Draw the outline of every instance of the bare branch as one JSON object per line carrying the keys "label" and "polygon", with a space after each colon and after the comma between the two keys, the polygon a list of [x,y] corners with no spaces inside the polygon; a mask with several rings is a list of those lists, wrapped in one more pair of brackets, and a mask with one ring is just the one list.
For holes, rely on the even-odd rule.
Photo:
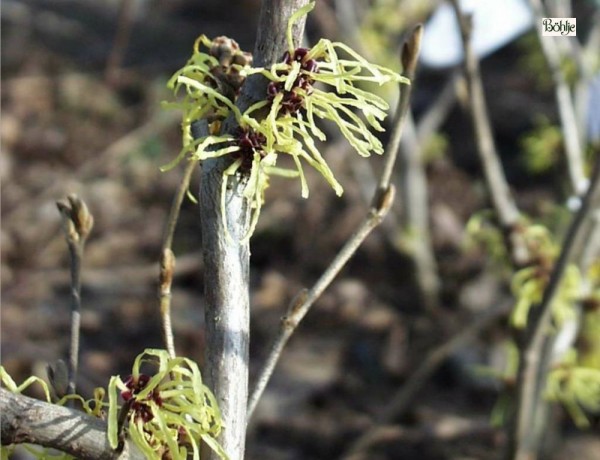
{"label": "bare branch", "polygon": [[363,222],[342,248],[326,270],[311,289],[302,291],[289,306],[288,312],[281,322],[280,329],[251,394],[248,406],[248,419],[252,415],[280,357],[282,350],[301,321],[316,301],[354,254],[372,230],[380,224],[389,210],[394,198],[394,186],[390,187],[384,194],[376,193],[373,204]]}
{"label": "bare branch", "polygon": [[171,289],[175,266],[175,256],[172,250],[172,243],[182,203],[190,184],[192,175],[196,168],[196,163],[190,160],[186,165],[182,179],[172,203],[163,240],[162,252],[160,260],[159,287],[159,299],[163,338],[167,350],[173,359],[176,355],[172,328],[171,313]]}
{"label": "bare branch", "polygon": [[30,443],[59,450],[82,460],[143,460],[145,457],[132,442],[127,442],[122,452],[118,455],[112,450],[108,442],[106,422],[66,407],[51,404],[22,395],[12,393],[0,387],[0,416],[1,442],[3,446],[21,443]]}
{"label": "bare branch", "polygon": [[108,84],[114,84],[118,82],[121,67],[130,38],[134,17],[135,2],[132,0],[121,0],[119,7],[117,29],[111,50],[107,60],[105,71],[105,79]]}
{"label": "bare branch", "polygon": [[165,347],[171,358],[175,358],[176,356],[172,327],[171,314],[171,290],[175,267],[175,257],[173,251],[169,248],[165,248],[161,254],[159,280],[159,298],[163,337]]}
{"label": "bare branch", "polygon": [[[392,174],[396,161],[406,117],[407,116],[412,89],[412,85],[400,84],[400,96],[396,113],[396,118],[391,136],[385,152],[386,161],[379,184],[381,190],[387,189],[390,183]],[[414,30],[402,49],[401,59],[404,73],[407,78],[412,81],[415,73],[423,31],[423,25],[418,25]]]}
{"label": "bare branch", "polygon": [[455,70],[445,83],[443,88],[436,99],[422,116],[416,128],[418,140],[421,145],[426,145],[434,134],[438,132],[441,126],[445,121],[456,100],[456,88],[457,82],[460,78],[460,71]]}
{"label": "bare branch", "polygon": [[408,113],[404,135],[400,147],[400,193],[403,213],[401,217],[403,237],[401,245],[409,254],[413,261],[415,268],[415,276],[425,310],[432,315],[437,314],[439,309],[439,300],[440,282],[437,272],[437,266],[432,246],[429,221],[429,204],[426,175],[422,155],[422,149],[418,139],[412,115]]}
{"label": "bare branch", "polygon": [[67,394],[76,394],[76,384],[78,368],[81,313],[81,267],[85,243],[92,229],[94,220],[85,203],[75,195],[71,195],[65,200],[61,200],[56,203],[62,218],[63,228],[70,255],[71,281],[71,320],[70,341],[68,361],[68,379]]}
{"label": "bare branch", "polygon": [[467,82],[471,116],[478,152],[492,203],[502,227],[508,234],[509,247],[513,262],[517,266],[526,262],[528,257],[527,251],[519,235],[513,230],[521,215],[511,194],[495,145],[490,121],[485,99],[478,61],[470,41],[472,29],[471,17],[462,14],[457,0],[451,0],[460,28],[464,51],[465,61],[465,74]]}
{"label": "bare branch", "polygon": [[193,161],[189,161],[186,165],[183,176],[172,203],[166,227],[165,234],[163,238],[163,244],[162,249],[172,248],[172,244],[181,206],[189,187],[192,175],[196,168],[196,163]]}
{"label": "bare branch", "polygon": [[392,169],[396,159],[396,155],[400,155],[400,197],[403,208],[402,219],[403,238],[401,245],[407,250],[414,263],[418,287],[426,310],[434,314],[438,307],[439,283],[436,264],[432,249],[428,220],[428,203],[427,184],[423,164],[420,145],[412,116],[409,109],[410,96],[413,89],[414,79],[423,28],[420,24],[411,37],[403,46],[401,58],[404,75],[413,82],[410,86],[402,84],[395,123],[401,129],[395,129],[389,143],[386,147],[386,156],[387,160],[381,180],[381,187],[390,180]]}
{"label": "bare branch", "polygon": [[[556,41],[556,37],[550,36],[542,36],[542,31],[540,27],[535,27],[542,50],[547,62],[554,85],[556,98],[561,122],[570,181],[574,194],[579,195],[585,193],[588,183],[585,176],[580,132],[577,126],[577,117],[570,90],[561,66],[561,56]],[[534,12],[537,23],[546,16],[541,0],[528,0]]]}

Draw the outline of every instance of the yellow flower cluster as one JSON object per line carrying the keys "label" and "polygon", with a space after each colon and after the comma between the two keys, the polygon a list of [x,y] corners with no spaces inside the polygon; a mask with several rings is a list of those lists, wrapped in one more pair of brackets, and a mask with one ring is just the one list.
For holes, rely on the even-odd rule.
{"label": "yellow flower cluster", "polygon": [[[184,88],[186,92],[184,100],[169,106],[183,110],[184,148],[178,157],[163,169],[171,168],[187,155],[198,161],[229,155],[233,162],[224,172],[222,195],[222,207],[229,177],[243,173],[247,179],[243,193],[249,204],[249,230],[246,238],[250,237],[256,225],[271,175],[300,179],[302,197],[308,197],[308,189],[303,170],[303,162],[317,170],[340,196],[344,191],[318,149],[316,141],[326,141],[326,134],[316,125],[319,119],[332,121],[361,156],[383,153],[382,143],[370,130],[384,131],[380,123],[385,118],[388,105],[383,99],[358,87],[363,81],[381,85],[392,82],[407,83],[407,79],[389,69],[369,63],[357,53],[344,44],[322,39],[312,48],[294,48],[291,26],[315,7],[313,1],[293,14],[289,21],[287,33],[288,49],[281,61],[268,68],[253,68],[247,54],[242,52],[232,40],[221,37],[213,41],[201,36],[188,63],[172,77],[168,85],[177,93]],[[235,106],[235,97],[245,77],[259,73],[270,81],[264,98],[250,107],[243,113]],[[220,133],[220,121],[233,114],[240,129],[234,134]],[[206,120],[210,128],[207,135],[194,139],[191,134],[191,125],[200,120]],[[280,154],[290,155],[296,167],[292,170],[279,168],[275,165]],[[208,53],[202,52],[198,44],[202,44],[209,49]],[[220,55],[215,50],[227,50]],[[357,113],[361,113],[366,123]]]}

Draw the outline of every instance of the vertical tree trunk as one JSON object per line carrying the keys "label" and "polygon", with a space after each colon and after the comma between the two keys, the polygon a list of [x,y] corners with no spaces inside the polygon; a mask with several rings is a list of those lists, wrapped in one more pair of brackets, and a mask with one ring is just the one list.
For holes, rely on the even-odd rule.
{"label": "vertical tree trunk", "polygon": [[[205,280],[207,357],[205,371],[208,384],[216,396],[222,414],[225,427],[219,441],[232,460],[244,459],[248,386],[249,300],[249,244],[240,242],[248,230],[247,205],[242,195],[244,183],[230,179],[225,198],[225,209],[221,210],[221,196],[223,172],[229,163],[227,157],[202,162],[200,205]],[[254,60],[256,66],[268,66],[281,59],[287,48],[286,31],[289,17],[301,7],[307,4],[309,0],[264,0],[261,9]],[[259,74],[248,79],[237,102],[238,107],[243,111],[251,104],[266,97],[267,82]],[[304,17],[294,27],[293,32],[295,43],[299,42],[304,30]],[[225,124],[224,131],[232,134],[236,123],[229,119]],[[228,231],[223,227],[223,211]]]}
{"label": "vertical tree trunk", "polygon": [[225,213],[231,239],[227,236],[221,215],[221,196],[222,166],[220,161],[204,161],[202,167],[200,200],[204,266],[206,311],[205,310],[207,344],[205,373],[208,385],[215,393],[226,426],[220,440],[231,459],[243,459],[246,424],[246,409],[248,394],[249,297],[248,287],[249,271],[249,244],[240,242],[248,228],[245,222],[246,203],[241,194],[243,187],[237,183],[227,192]]}

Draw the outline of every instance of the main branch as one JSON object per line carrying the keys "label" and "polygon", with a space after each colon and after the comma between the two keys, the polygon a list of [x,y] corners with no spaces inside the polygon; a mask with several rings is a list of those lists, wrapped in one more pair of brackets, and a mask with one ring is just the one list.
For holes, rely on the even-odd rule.
{"label": "main branch", "polygon": [[[215,394],[221,411],[225,427],[219,441],[232,460],[243,459],[246,428],[246,410],[248,394],[249,296],[249,244],[242,241],[248,230],[248,202],[243,198],[244,179],[230,180],[227,189],[222,191],[223,174],[230,161],[226,157],[202,162],[200,202],[205,281],[207,357],[205,373],[209,385]],[[254,60],[257,66],[269,66],[281,59],[287,48],[286,31],[289,18],[297,10],[306,4],[309,0],[264,0],[261,8],[257,41],[254,52]],[[236,105],[243,111],[254,102],[265,98],[267,83],[263,77],[256,75],[247,79]],[[299,42],[304,30],[304,21],[300,19],[294,28],[295,43]],[[224,126],[224,132],[233,133],[236,127],[234,120],[228,119]],[[225,207],[221,208],[223,192]]]}

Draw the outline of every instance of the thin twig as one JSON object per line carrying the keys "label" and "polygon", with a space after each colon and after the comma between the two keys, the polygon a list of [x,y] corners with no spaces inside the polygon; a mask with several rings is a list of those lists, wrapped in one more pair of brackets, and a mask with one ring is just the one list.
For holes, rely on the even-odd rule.
{"label": "thin twig", "polygon": [[90,233],[93,226],[93,218],[84,202],[75,195],[69,195],[66,200],[61,200],[56,203],[62,218],[63,228],[70,255],[71,279],[71,311],[70,340],[68,362],[68,381],[67,394],[75,394],[78,368],[81,313],[81,268],[84,248],[86,240]]}
{"label": "thin twig", "polygon": [[445,121],[456,100],[456,88],[457,82],[460,77],[458,70],[453,72],[447,80],[435,101],[431,105],[421,117],[416,127],[418,143],[423,146],[427,145],[433,135],[439,132],[441,126]]}
{"label": "thin twig", "polygon": [[[396,124],[406,130],[404,137],[401,130],[395,130],[386,149],[386,153],[388,161],[385,165],[381,183],[389,182],[396,156],[400,154],[401,188],[401,201],[403,205],[402,224],[403,237],[402,244],[403,248],[408,249],[416,269],[416,279],[426,311],[435,314],[438,307],[439,282],[435,260],[432,249],[428,221],[428,200],[426,179],[422,161],[420,145],[417,138],[415,125],[409,110],[409,102],[413,87],[405,85],[401,91],[396,115],[397,119]],[[423,26],[419,26],[419,32],[412,35],[413,43],[405,43],[403,48],[402,59],[403,70],[406,77],[413,81],[415,76],[416,64],[415,56],[410,55],[409,49],[418,57]]]}
{"label": "thin twig", "polygon": [[592,265],[592,263],[600,259],[600,208],[591,213],[586,223],[586,229],[581,232],[585,235],[580,246],[576,243],[575,255],[575,259],[580,261],[579,264],[584,272]]}
{"label": "thin twig", "polygon": [[453,353],[473,340],[482,332],[493,324],[501,317],[507,314],[512,306],[510,302],[503,302],[488,309],[465,328],[460,330],[448,340],[427,354],[426,358],[412,374],[387,405],[384,411],[377,416],[374,426],[363,434],[351,444],[347,452],[342,458],[350,457],[360,452],[364,452],[372,443],[374,436],[380,429],[402,416],[415,400],[417,395],[438,368]]}
{"label": "thin twig", "polygon": [[[282,318],[280,329],[251,393],[248,405],[247,419],[250,419],[262,395],[286,344],[298,325],[322,293],[326,289],[356,251],[372,230],[380,224],[388,212],[393,202],[395,188],[389,183],[397,155],[397,151],[408,106],[410,93],[407,89],[408,85],[403,84],[401,87],[403,96],[400,100],[393,131],[390,142],[386,148],[386,164],[370,208],[365,218],[359,227],[344,245],[329,266],[310,290],[305,290],[300,293],[289,306],[286,316]],[[422,26],[418,25],[415,29],[403,50],[402,57],[405,70],[413,74],[417,62],[419,45],[422,34]]]}
{"label": "thin twig", "polygon": [[429,211],[427,180],[424,168],[421,146],[417,138],[416,130],[412,116],[408,113],[406,121],[405,134],[400,145],[400,195],[403,206],[402,221],[403,245],[409,253],[415,266],[415,276],[425,311],[432,315],[437,315],[439,308],[439,298],[440,282],[437,272],[437,266],[432,246],[429,221]]}
{"label": "thin twig", "polygon": [[[585,192],[587,187],[587,182],[584,171],[584,166],[580,132],[577,125],[576,113],[568,84],[561,66],[561,56],[556,41],[556,37],[550,36],[542,36],[542,28],[535,26],[542,50],[547,62],[554,85],[555,93],[561,122],[570,181],[574,193],[579,196]],[[528,0],[536,18],[536,24],[540,22],[542,18],[547,16],[540,0]]]}
{"label": "thin twig", "polygon": [[597,71],[597,57],[600,53],[600,9],[597,9],[591,21],[591,29],[588,33],[587,41],[581,43],[578,39],[567,40],[567,44],[570,45],[570,54],[577,67],[578,74],[578,78],[573,87],[573,105],[577,122],[577,126],[582,146],[585,146],[585,142],[588,137],[587,115],[592,108],[589,106],[590,86]]}
{"label": "thin twig", "polygon": [[378,201],[374,201],[365,219],[341,249],[329,266],[310,290],[303,290],[290,305],[286,316],[282,318],[281,327],[251,394],[248,406],[248,418],[250,418],[270,378],[285,345],[300,322],[308,312],[314,303],[331,283],[373,229],[379,225],[389,210],[394,198],[394,187],[390,186],[384,194],[377,193],[376,197],[381,197]]}
{"label": "thin twig", "polygon": [[159,300],[163,338],[166,350],[171,358],[175,358],[176,354],[171,316],[171,291],[176,259],[173,252],[169,247],[162,251],[160,262],[159,285]]}
{"label": "thin twig", "polygon": [[105,73],[105,79],[108,84],[113,84],[118,81],[119,73],[131,33],[135,3],[133,0],[121,0],[119,7],[117,29],[112,48],[108,58]]}
{"label": "thin twig", "polygon": [[172,244],[175,231],[179,216],[180,209],[187,192],[188,192],[192,176],[197,167],[197,161],[189,161],[186,165],[183,176],[172,203],[166,226],[162,249],[172,248]]}
{"label": "thin twig", "polygon": [[524,347],[517,379],[517,387],[518,391],[515,422],[513,427],[514,431],[510,433],[508,457],[515,460],[531,460],[536,458],[536,437],[532,434],[536,413],[535,408],[542,397],[541,393],[545,387],[548,361],[541,359],[545,341],[549,333],[552,320],[552,302],[557,292],[566,269],[573,261],[575,255],[576,241],[581,238],[585,228],[584,223],[589,216],[600,209],[600,158],[598,156],[590,186],[576,215],[575,215],[563,242],[560,256],[554,267],[539,306],[532,310],[528,319],[528,340]]}
{"label": "thin twig", "polygon": [[528,261],[528,254],[521,237],[514,230],[520,217],[520,213],[512,196],[495,145],[490,120],[486,104],[478,60],[473,49],[471,42],[472,23],[471,16],[463,15],[457,0],[451,0],[459,24],[465,57],[465,74],[467,82],[471,117],[477,146],[477,150],[484,173],[491,200],[499,221],[503,229],[508,235],[507,240],[514,265],[518,266]]}
{"label": "thin twig", "polygon": [[429,208],[427,187],[422,154],[422,146],[426,145],[437,131],[446,118],[456,99],[456,83],[460,74],[456,70],[448,80],[437,98],[420,120],[417,127],[409,113],[406,122],[405,131],[400,147],[401,166],[400,164],[401,179],[400,200],[403,204],[402,225],[402,238],[397,238],[397,224],[392,213],[384,225],[394,235],[391,243],[402,251],[409,250],[415,264],[416,278],[426,311],[434,314],[438,311],[440,283],[429,230],[428,213]]}
{"label": "thin twig", "polygon": [[493,203],[501,223],[504,227],[509,227],[516,223],[519,216],[519,212],[511,195],[495,145],[480,73],[479,63],[473,50],[471,42],[472,25],[471,16],[466,16],[461,13],[457,0],[452,0],[460,27],[465,55],[465,72],[467,81],[471,114],[478,150]]}
{"label": "thin twig", "polygon": [[172,203],[168,218],[164,237],[159,265],[160,265],[159,280],[159,299],[162,329],[164,343],[167,351],[173,359],[176,355],[172,326],[171,313],[171,290],[176,260],[175,256],[172,250],[172,244],[176,227],[179,217],[181,206],[186,193],[189,189],[191,178],[197,166],[196,161],[189,161],[185,167],[184,174]]}
{"label": "thin twig", "polygon": [[[407,84],[400,84],[400,95],[396,112],[396,117],[393,130],[385,151],[386,160],[379,184],[380,190],[386,190],[389,186],[398,154],[400,143],[409,106],[410,98],[412,91],[412,86]],[[401,59],[404,74],[411,80],[414,78],[423,32],[423,26],[419,24],[416,26],[411,35],[402,48]]]}
{"label": "thin twig", "polygon": [[128,415],[131,409],[132,405],[135,401],[134,397],[124,402],[123,406],[119,410],[117,418],[117,434],[118,444],[115,452],[122,452],[125,445],[126,437],[125,425],[126,425]]}

